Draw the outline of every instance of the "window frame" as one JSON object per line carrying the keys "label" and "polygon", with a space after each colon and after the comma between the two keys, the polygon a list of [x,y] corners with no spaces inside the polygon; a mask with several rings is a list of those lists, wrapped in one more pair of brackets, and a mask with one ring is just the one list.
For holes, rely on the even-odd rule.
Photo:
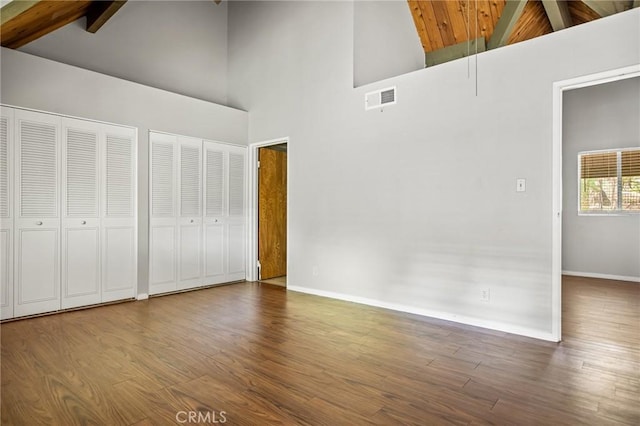
{"label": "window frame", "polygon": [[[622,176],[622,167],[621,160],[622,152],[629,151],[640,151],[640,147],[628,147],[626,148],[606,149],[598,150],[580,151],[577,155],[577,212],[579,216],[629,216],[640,215],[640,210],[625,210],[621,208]],[[616,168],[617,190],[617,204],[614,210],[581,210],[582,192],[582,158],[584,155],[603,154],[606,153],[616,153]]]}

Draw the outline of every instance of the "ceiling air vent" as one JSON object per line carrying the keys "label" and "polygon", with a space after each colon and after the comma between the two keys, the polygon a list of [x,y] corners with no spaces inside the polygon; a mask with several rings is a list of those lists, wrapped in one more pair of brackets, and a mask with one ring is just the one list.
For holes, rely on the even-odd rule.
{"label": "ceiling air vent", "polygon": [[396,103],[396,86],[371,92],[365,94],[365,110],[380,108],[385,107],[383,106],[391,105]]}

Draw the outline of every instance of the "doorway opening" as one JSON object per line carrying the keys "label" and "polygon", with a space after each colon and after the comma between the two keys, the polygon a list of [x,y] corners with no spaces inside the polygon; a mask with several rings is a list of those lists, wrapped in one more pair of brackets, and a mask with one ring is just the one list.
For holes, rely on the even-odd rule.
{"label": "doorway opening", "polygon": [[250,210],[249,233],[250,237],[248,258],[249,264],[247,279],[284,287],[287,285],[288,235],[288,153],[288,139],[284,138],[251,145],[249,150],[250,174]]}
{"label": "doorway opening", "polygon": [[640,64],[557,82],[553,84],[553,163],[552,177],[553,187],[552,210],[553,219],[552,226],[552,319],[551,340],[558,342],[562,340],[562,277],[563,265],[562,261],[563,213],[563,130],[563,100],[565,91],[599,85],[640,76]]}

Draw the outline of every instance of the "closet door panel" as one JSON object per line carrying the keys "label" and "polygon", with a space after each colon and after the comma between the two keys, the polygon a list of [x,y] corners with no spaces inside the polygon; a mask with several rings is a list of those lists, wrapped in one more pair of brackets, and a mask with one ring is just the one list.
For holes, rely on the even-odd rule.
{"label": "closet door panel", "polygon": [[226,197],[226,153],[221,145],[204,140],[203,144],[204,152],[204,175],[203,184],[204,202],[203,200],[204,214],[205,242],[204,246],[205,268],[205,284],[216,284],[226,282],[226,253],[227,239],[225,223]]}
{"label": "closet door panel", "polygon": [[202,285],[201,274],[201,255],[202,249],[201,226],[180,225],[180,264],[179,262],[180,278],[178,288],[183,289],[196,287]]}
{"label": "closet door panel", "polygon": [[176,290],[176,228],[174,225],[166,226],[155,225],[151,230],[151,250],[150,254],[151,262],[151,274],[150,279],[153,285],[160,289],[161,287],[165,291]]}
{"label": "closet door panel", "polygon": [[243,224],[229,224],[228,229],[228,280],[231,281],[245,279],[245,228]]}
{"label": "closet door panel", "polygon": [[177,290],[178,273],[177,268],[178,254],[177,201],[177,162],[178,158],[177,149],[177,136],[155,133],[150,133],[150,243],[149,252],[150,260],[149,264],[150,294],[157,294]]}
{"label": "closet door panel", "polygon": [[62,281],[62,309],[99,303],[101,302],[100,270],[99,173],[99,139],[100,125],[87,121],[63,118],[61,122],[62,126],[62,263],[61,277]]}
{"label": "closet door panel", "polygon": [[210,223],[205,226],[205,284],[215,284],[225,282],[225,242],[226,242],[224,226],[222,224]]}
{"label": "closet door panel", "polygon": [[50,227],[45,223],[43,228],[31,229],[25,227],[18,229],[17,236],[18,265],[17,272],[19,285],[16,315],[28,315],[60,309],[59,288],[59,281],[58,277],[59,271],[59,230],[57,226]]}
{"label": "closet door panel", "polygon": [[103,230],[103,239],[104,243],[103,258],[105,267],[103,273],[103,302],[133,297],[136,284],[137,274],[137,264],[136,260],[137,252],[135,247],[136,235],[135,230],[128,226],[110,226]]}
{"label": "closet door panel", "polygon": [[202,275],[202,252],[203,252],[201,195],[202,181],[202,139],[178,137],[179,170],[178,177],[179,206],[178,227],[179,238],[178,289],[185,289],[203,286]]}
{"label": "closet door panel", "polygon": [[59,191],[60,183],[60,118],[51,115],[19,110],[15,110],[15,124],[16,140],[15,149],[15,214],[14,218],[15,233],[14,278],[14,315],[19,316],[41,313],[60,309],[60,195]]}
{"label": "closet door panel", "polygon": [[13,247],[12,240],[12,229],[0,229],[0,319],[7,319],[13,317],[13,265],[11,264]]}
{"label": "closet door panel", "polygon": [[102,126],[104,135],[101,166],[102,170],[102,213],[101,228],[102,301],[105,302],[135,297],[137,285],[137,212],[136,208],[137,180],[137,133],[136,129],[103,124]]}
{"label": "closet door panel", "polygon": [[13,225],[13,149],[14,145],[13,124],[13,109],[1,106],[0,117],[0,319],[13,318]]}
{"label": "closet door panel", "polygon": [[245,279],[246,261],[246,246],[245,242],[246,216],[246,149],[239,147],[229,147],[228,162],[228,194],[228,217],[227,221],[228,243],[228,280],[238,280]]}
{"label": "closet door panel", "polygon": [[99,230],[97,226],[82,228],[76,228],[68,227],[63,230],[63,256],[62,275],[63,279],[62,288],[63,293],[62,302],[62,308],[68,308],[100,303],[100,279],[99,275],[100,267],[99,260],[100,256],[99,249]]}

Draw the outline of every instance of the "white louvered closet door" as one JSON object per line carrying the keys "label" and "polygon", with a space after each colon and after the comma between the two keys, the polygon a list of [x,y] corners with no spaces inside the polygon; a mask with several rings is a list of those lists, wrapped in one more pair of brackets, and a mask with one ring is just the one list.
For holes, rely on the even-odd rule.
{"label": "white louvered closet door", "polygon": [[150,207],[149,254],[150,258],[149,265],[150,294],[157,294],[177,290],[177,202],[177,136],[151,132],[149,136],[150,142]]}
{"label": "white louvered closet door", "polygon": [[203,204],[204,210],[204,280],[206,284],[216,284],[226,282],[227,245],[226,228],[225,224],[227,205],[225,201],[227,193],[227,182],[226,153],[221,145],[212,142],[204,141],[204,200]]}
{"label": "white louvered closet door", "polygon": [[204,219],[205,251],[205,284],[211,284],[227,282],[245,279],[245,246],[246,208],[246,148],[204,141],[204,154],[205,174],[204,201],[205,215]]}
{"label": "white louvered closet door", "polygon": [[227,232],[228,238],[228,258],[227,281],[244,280],[246,276],[245,257],[246,201],[246,148],[229,146],[228,149],[228,218],[227,222],[228,226]]}
{"label": "white louvered closet door", "polygon": [[101,296],[102,302],[106,302],[134,297],[137,285],[137,167],[137,131],[131,128],[102,124],[103,133],[100,168],[102,176],[101,195],[101,254],[102,287]]}
{"label": "white louvered closet door", "polygon": [[12,175],[13,169],[13,109],[2,107],[0,113],[0,319],[13,318],[13,201]]}
{"label": "white louvered closet door", "polygon": [[62,300],[61,304],[63,309],[99,303],[101,302],[100,263],[99,179],[99,141],[100,125],[92,122],[62,118],[62,154],[61,158],[62,168],[62,227],[61,278]]}
{"label": "white louvered closet door", "polygon": [[60,118],[56,116],[20,110],[15,110],[15,128],[16,133],[15,156],[15,201],[14,307],[15,316],[35,314],[60,309],[60,189]]}
{"label": "white louvered closet door", "polygon": [[202,211],[201,207],[202,197],[201,193],[202,183],[202,140],[179,136],[178,141],[179,170],[178,177],[178,242],[179,254],[178,271],[179,277],[177,286],[179,290],[202,286],[202,247],[203,243],[202,232]]}

